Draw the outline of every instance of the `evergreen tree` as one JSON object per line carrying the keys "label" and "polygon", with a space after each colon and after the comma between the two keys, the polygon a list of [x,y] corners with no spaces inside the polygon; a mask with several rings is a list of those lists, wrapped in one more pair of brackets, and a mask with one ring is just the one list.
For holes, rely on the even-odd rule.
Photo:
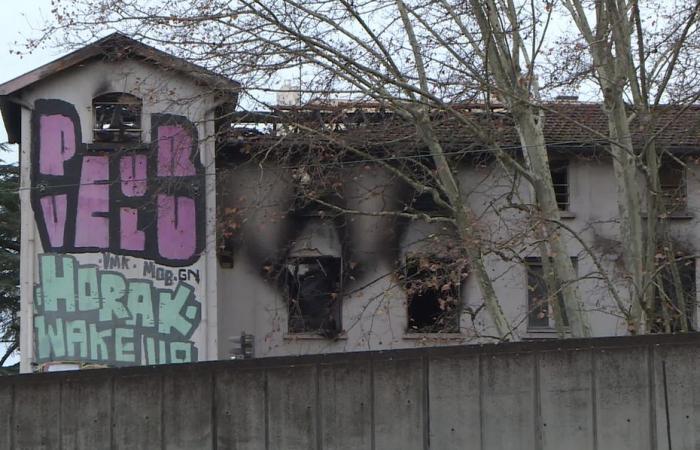
{"label": "evergreen tree", "polygon": [[[4,350],[0,352],[0,366],[3,366],[10,356],[19,349],[19,319],[18,315],[20,304],[19,279],[20,223],[20,203],[18,191],[20,182],[19,166],[15,164],[0,163],[0,343],[4,344]],[[2,145],[2,150],[7,150],[6,146]]]}

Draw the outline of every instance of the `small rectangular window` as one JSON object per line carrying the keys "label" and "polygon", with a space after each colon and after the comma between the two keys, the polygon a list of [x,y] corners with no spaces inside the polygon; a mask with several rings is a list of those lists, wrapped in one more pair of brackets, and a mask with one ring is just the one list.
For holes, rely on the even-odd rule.
{"label": "small rectangular window", "polygon": [[569,189],[569,160],[554,160],[550,162],[550,170],[553,186],[558,207],[562,211],[569,211],[569,198],[570,194]]}
{"label": "small rectangular window", "polygon": [[461,278],[466,275],[466,271],[458,269],[457,264],[433,256],[419,255],[407,256],[401,279],[402,283],[407,295],[408,333],[458,333],[461,308],[460,292]]}
{"label": "small rectangular window", "polygon": [[681,212],[686,210],[687,206],[687,192],[686,169],[684,164],[675,159],[669,158],[664,158],[659,169],[660,194],[663,205],[667,213]]}
{"label": "small rectangular window", "polygon": [[132,143],[141,141],[141,126],[142,100],[132,95],[124,93],[110,93],[94,98],[92,103],[94,116],[93,139],[94,143]]}
{"label": "small rectangular window", "polygon": [[318,257],[291,257],[287,259],[285,275],[289,309],[288,322],[289,333],[317,333],[322,336],[331,337],[336,336],[340,329],[340,296],[342,271],[340,258],[331,256],[322,256]]}
{"label": "small rectangular window", "polygon": [[[540,258],[526,258],[528,301],[528,330],[551,330],[555,329],[554,313],[552,307],[553,295],[555,295],[562,315],[563,323],[565,327],[569,326],[562,294],[559,290],[554,293],[550,293],[548,289],[545,277],[544,268]],[[577,258],[571,258],[575,270],[577,267]]]}

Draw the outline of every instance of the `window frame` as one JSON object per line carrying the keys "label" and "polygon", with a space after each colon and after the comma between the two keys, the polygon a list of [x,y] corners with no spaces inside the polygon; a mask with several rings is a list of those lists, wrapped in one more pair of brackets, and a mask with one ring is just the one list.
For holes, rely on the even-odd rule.
{"label": "window frame", "polygon": [[[455,268],[448,267],[452,264],[450,258],[440,256],[427,253],[409,253],[404,256],[400,270],[400,284],[406,295],[406,324],[405,331],[406,335],[434,334],[447,335],[461,333],[461,318],[464,307],[463,292],[463,280],[466,276],[466,267],[462,267],[458,272],[459,267]],[[443,277],[453,277],[451,281],[455,283],[454,289],[451,296],[455,299],[454,310],[450,312],[455,316],[449,319],[455,322],[450,325],[438,328],[437,325],[425,325],[419,328],[412,328],[411,323],[411,291],[408,285],[410,281],[408,272],[410,265],[409,261],[414,260],[420,264],[420,258],[425,258],[433,264],[438,264],[443,269],[448,268]],[[438,297],[444,291],[436,287]]]}
{"label": "window frame", "polygon": [[[286,258],[283,268],[283,283],[287,314],[287,334],[292,336],[297,335],[309,335],[313,334],[330,338],[335,337],[342,332],[343,277],[343,260],[341,256],[327,255],[291,255]],[[299,278],[298,269],[301,264],[309,264],[318,263],[320,260],[332,260],[337,261],[337,289],[336,296],[327,306],[327,319],[334,320],[332,328],[315,327],[307,325],[308,318],[301,309],[301,297],[297,299],[293,298],[295,295],[292,288],[293,277]],[[297,281],[297,297],[302,287],[301,281]],[[301,314],[295,314],[293,309],[296,302]],[[296,320],[301,320],[302,327],[294,325]],[[293,265],[296,269],[294,274],[289,267]],[[324,270],[322,265],[320,270]]]}
{"label": "window frame", "polygon": [[[526,257],[524,260],[526,292],[526,297],[525,301],[527,318],[526,323],[526,328],[528,333],[551,333],[557,331],[556,324],[552,307],[551,302],[547,300],[547,318],[548,324],[544,326],[535,325],[531,324],[531,320],[532,314],[536,311],[531,300],[534,289],[530,288],[530,278],[533,273],[532,268],[538,267],[542,273],[541,278],[545,290],[547,289],[546,280],[544,277],[544,267],[541,257]],[[568,331],[569,325],[562,294],[558,291],[557,295],[564,320],[563,329]],[[578,275],[578,258],[574,256],[570,257],[575,271]],[[546,291],[546,300],[551,296]]]}
{"label": "window frame", "polygon": [[[688,207],[687,166],[676,159],[667,156],[662,158],[659,167],[659,190],[660,202],[668,214],[677,214],[686,212]],[[677,181],[675,182],[664,184],[664,175],[667,175],[667,179]]]}
{"label": "window frame", "polygon": [[[552,180],[552,186],[555,194],[555,198],[559,211],[564,212],[571,212],[571,190],[570,167],[570,159],[566,158],[553,158],[549,160],[550,176]],[[565,183],[557,183],[555,179],[555,173],[562,173],[565,178]],[[560,196],[565,196],[565,201],[560,201]]]}
{"label": "window frame", "polygon": [[[143,141],[143,100],[135,95],[125,92],[107,92],[94,97],[91,102],[92,112],[92,139],[94,144],[102,145],[107,144],[141,144]],[[131,127],[111,128],[112,127],[105,128],[100,126],[100,124],[106,124],[106,120],[98,118],[100,106],[108,106],[110,105],[120,106],[124,109],[136,109],[133,113],[135,117],[135,126]]]}

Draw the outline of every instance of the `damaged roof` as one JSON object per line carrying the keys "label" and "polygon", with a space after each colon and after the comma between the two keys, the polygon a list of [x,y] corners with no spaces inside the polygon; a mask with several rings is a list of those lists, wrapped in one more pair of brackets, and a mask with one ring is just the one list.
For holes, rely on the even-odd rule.
{"label": "damaged roof", "polygon": [[107,58],[113,60],[136,58],[150,62],[166,70],[174,71],[193,79],[198,83],[217,88],[223,91],[239,92],[240,88],[239,83],[205,68],[151,46],[144,44],[121,33],[116,32],[53,61],[4,83],[0,84],[0,96],[10,95],[46,78],[67,69],[83,63],[94,58]]}
{"label": "damaged roof", "polygon": [[239,83],[205,68],[151,46],[144,44],[121,33],[113,33],[66,55],[15,78],[0,84],[0,108],[8,134],[8,139],[12,144],[20,141],[20,108],[13,96],[28,87],[72,67],[78,66],[95,59],[106,59],[114,61],[126,59],[138,59],[155,65],[163,70],[175,72],[193,80],[196,84],[212,88],[221,94],[231,96],[231,103],[235,104],[241,87]]}
{"label": "damaged roof", "polygon": [[[363,148],[395,146],[400,148],[419,147],[423,145],[412,123],[376,105],[360,107],[312,105],[303,107],[287,107],[271,112],[239,112],[235,114],[235,122],[230,132],[229,141],[264,146],[272,142],[278,146],[284,141],[293,146],[333,144],[354,146]],[[458,150],[467,146],[484,148],[493,145],[519,148],[520,142],[515,125],[509,113],[504,108],[487,110],[482,105],[456,105],[451,112],[437,111],[432,118],[435,134],[443,147]],[[581,147],[593,148],[607,143],[608,121],[602,104],[564,101],[542,103],[545,118],[544,135],[548,146],[564,148]],[[700,105],[662,105],[653,111],[655,123],[651,133],[636,119],[630,124],[634,146],[641,146],[644,141],[653,137],[658,145],[670,150],[696,153],[700,151]],[[269,124],[261,133],[259,124]],[[468,124],[479,129],[477,134]]]}

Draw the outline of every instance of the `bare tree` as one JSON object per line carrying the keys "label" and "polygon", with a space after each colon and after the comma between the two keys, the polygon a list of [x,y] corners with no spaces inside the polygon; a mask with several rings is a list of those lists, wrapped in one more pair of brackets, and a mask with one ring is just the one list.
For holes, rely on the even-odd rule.
{"label": "bare tree", "polygon": [[[289,126],[308,133],[349,159],[366,161],[420,194],[428,196],[439,207],[440,215],[412,209],[410,202],[391,209],[337,204],[313,192],[305,198],[343,214],[398,217],[410,220],[450,224],[479,284],[485,305],[499,338],[517,338],[514,325],[507,321],[484,260],[485,252],[500,252],[488,244],[489,239],[456,176],[462,153],[447,151],[442,127],[447,123],[466,132],[480,154],[491,154],[510,175],[527,180],[536,204],[521,203],[516,207],[528,213],[527,237],[509,250],[513,253],[532,241],[541,255],[552,286],[559,286],[572,336],[589,336],[590,328],[565,238],[572,230],[563,228],[551,175],[544,130],[545,114],[551,114],[538,85],[550,66],[540,62],[557,9],[550,2],[470,1],[435,0],[427,3],[402,0],[312,0],[307,2],[264,0],[196,0],[177,2],[119,0],[75,1],[56,0],[55,20],[32,45],[56,38],[73,42],[89,39],[98,30],[118,30],[160,46],[241,81],[248,87],[248,105],[270,106],[269,87],[282,78],[302,74],[293,90],[302,93],[302,104],[327,104],[329,93],[347,93],[347,101],[318,127],[296,119]],[[694,29],[696,9],[688,17],[681,32],[658,33],[669,38],[658,64],[649,71],[640,16],[636,3],[595,2],[598,26],[592,30],[583,1],[563,0],[580,31],[578,38],[588,44],[609,119],[610,134],[597,136],[609,145],[618,181],[621,238],[626,248],[625,261],[633,282],[629,301],[623,301],[601,265],[595,262],[622,314],[629,317],[633,332],[643,332],[643,310],[649,314],[657,249],[653,238],[644,239],[641,205],[643,194],[660,192],[656,167],[660,156],[651,134],[645,145],[646,168],[643,172],[633,145],[630,118],[624,95],[630,91],[635,99],[634,117],[651,121],[647,113],[663,100],[686,40]],[[371,101],[373,112],[387,111],[413,128],[420,145],[392,149],[385,138],[373,146],[331,133],[329,124],[347,126],[347,111],[360,109]],[[522,156],[503,146],[493,124],[506,114],[516,128]],[[267,162],[273,153],[278,161],[289,160],[288,147],[281,145],[258,154]],[[464,104],[479,104],[479,113],[465,112]],[[641,38],[635,51],[629,38],[636,33]],[[556,300],[554,309],[558,324],[563,323]],[[647,236],[656,236],[651,227],[654,220],[647,221]],[[657,93],[652,102],[648,99],[652,84]],[[296,174],[297,182],[310,175],[303,171]],[[657,217],[653,205],[648,207],[649,217]],[[640,172],[647,175],[648,184],[639,181]],[[344,159],[336,154],[330,157],[335,163]]]}
{"label": "bare tree", "polygon": [[[564,4],[580,33],[577,39],[589,51],[592,75],[604,101],[604,110],[608,119],[610,150],[618,183],[618,200],[621,239],[626,249],[624,256],[630,276],[630,329],[634,334],[650,331],[657,320],[656,293],[664,290],[660,277],[664,265],[670,265],[681,306],[677,309],[682,318],[682,331],[688,331],[687,311],[675,261],[674,251],[668,238],[661,237],[666,219],[674,206],[673,199],[664,194],[658,174],[662,160],[678,159],[657,143],[657,137],[675,118],[671,115],[659,116],[662,101],[677,101],[679,115],[683,113],[683,106],[697,101],[698,91],[694,80],[683,75],[688,61],[697,58],[691,41],[697,40],[699,4],[695,2],[680,2],[672,5],[650,4],[633,1],[608,0],[590,3],[573,0],[563,0]],[[636,149],[633,140],[634,135],[641,137],[642,151]],[[642,206],[646,199],[646,227],[643,222]]]}

